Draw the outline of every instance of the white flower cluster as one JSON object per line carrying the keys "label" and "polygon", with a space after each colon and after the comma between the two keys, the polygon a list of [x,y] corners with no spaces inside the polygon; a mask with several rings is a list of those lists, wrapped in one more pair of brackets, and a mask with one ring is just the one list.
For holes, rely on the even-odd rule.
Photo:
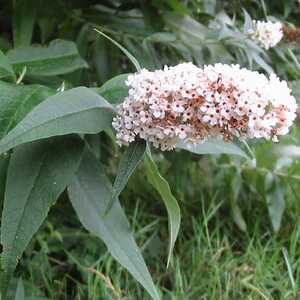
{"label": "white flower cluster", "polygon": [[252,32],[250,32],[252,39],[256,41],[263,47],[267,50],[273,47],[280,42],[283,37],[283,34],[282,25],[279,21],[274,23],[270,21],[265,22],[263,21],[253,21],[253,25],[254,29]]}
{"label": "white flower cluster", "polygon": [[296,117],[296,102],[285,81],[281,81],[273,73],[268,80],[265,75],[250,71],[237,65],[228,65],[220,64],[205,66],[202,70],[191,63],[185,63],[172,67],[166,67],[162,70],[151,72],[145,69],[128,77],[127,84],[130,88],[128,97],[117,107],[118,113],[113,122],[113,126],[116,130],[118,143],[127,145],[138,137],[147,140],[157,147],[163,150],[169,150],[175,148],[178,143],[198,143],[210,137],[217,137],[222,136],[224,140],[230,140],[235,136],[242,139],[251,138],[266,138],[277,142],[277,135],[285,135]]}

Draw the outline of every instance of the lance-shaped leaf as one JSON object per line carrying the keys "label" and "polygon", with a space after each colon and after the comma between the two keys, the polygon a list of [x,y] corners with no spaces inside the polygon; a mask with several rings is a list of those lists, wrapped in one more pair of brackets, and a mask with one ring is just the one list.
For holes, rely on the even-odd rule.
{"label": "lance-shaped leaf", "polygon": [[112,196],[112,187],[103,170],[103,168],[89,150],[86,150],[83,156],[81,164],[72,182],[68,188],[69,197],[76,212],[81,222],[86,229],[103,240],[112,256],[132,274],[137,281],[141,283],[154,300],[160,299],[158,295],[142,256],[130,232],[127,219],[118,201],[114,203],[108,214],[104,216],[105,210]]}
{"label": "lance-shaped leaf", "polygon": [[13,11],[13,33],[14,47],[16,48],[24,46],[29,46],[31,43],[36,15],[37,7],[37,0],[15,0],[13,6],[14,4]]}
{"label": "lance-shaped leaf", "polygon": [[13,271],[16,265],[27,245],[46,217],[50,208],[64,190],[72,178],[79,165],[83,149],[83,143],[78,137],[74,136],[68,136],[70,137],[58,138],[30,143],[16,148],[11,157],[8,170],[5,193],[4,205],[2,214],[1,235],[1,242],[3,246],[3,252],[1,258],[1,266],[3,270],[1,281],[1,289],[4,296]]}
{"label": "lance-shaped leaf", "polygon": [[285,195],[284,191],[285,189],[279,179],[269,172],[266,176],[265,179],[265,184],[266,198],[268,207],[268,211],[269,215],[272,225],[274,232],[278,232],[280,228],[282,218],[284,213],[285,207]]}
{"label": "lance-shaped leaf", "polygon": [[13,129],[0,141],[0,154],[20,144],[40,139],[74,133],[90,134],[99,132],[110,127],[112,122],[113,110],[112,106],[103,98],[87,88],[81,87],[53,95],[37,106]]}
{"label": "lance-shaped leaf", "polygon": [[15,298],[15,300],[25,300],[25,294],[23,282],[21,277],[18,282],[17,287]]}
{"label": "lance-shaped leaf", "polygon": [[235,155],[243,157],[249,159],[247,155],[240,147],[235,144],[231,142],[226,142],[220,139],[212,139],[206,141],[202,143],[194,144],[189,145],[183,144],[178,145],[178,148],[186,150],[196,154],[224,154]]}
{"label": "lance-shaped leaf", "polygon": [[78,69],[87,67],[86,62],[81,58],[74,42],[61,40],[56,40],[51,42],[48,47],[34,46],[23,47],[14,49],[7,52],[7,56],[10,62],[13,66],[15,72],[21,72],[26,66],[26,74],[41,76],[51,76],[60,75],[72,72]]}
{"label": "lance-shaped leaf", "polygon": [[108,205],[107,210],[111,209],[113,204],[117,199],[125,187],[128,181],[132,174],[143,158],[146,148],[146,141],[141,139],[130,144],[124,153],[119,164],[118,171],[113,187],[112,196]]}
{"label": "lance-shaped leaf", "polygon": [[125,97],[128,96],[128,91],[129,89],[125,82],[127,79],[129,74],[122,74],[116,76],[109,80],[105,83],[99,88],[96,91],[108,101],[113,104],[118,104],[122,102],[123,102]]}
{"label": "lance-shaped leaf", "polygon": [[180,208],[175,197],[173,195],[171,191],[170,187],[168,183],[159,172],[158,168],[151,156],[150,150],[148,148],[147,154],[145,158],[145,167],[148,179],[152,186],[157,190],[161,197],[166,207],[168,213],[169,229],[169,236],[170,234],[169,243],[169,248],[167,264],[168,266],[170,261],[174,247],[178,234],[180,226],[181,218]]}

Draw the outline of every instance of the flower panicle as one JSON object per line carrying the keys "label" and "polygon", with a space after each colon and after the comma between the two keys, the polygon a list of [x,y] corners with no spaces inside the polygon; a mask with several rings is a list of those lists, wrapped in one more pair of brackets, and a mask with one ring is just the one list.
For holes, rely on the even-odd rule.
{"label": "flower panicle", "polygon": [[267,50],[277,45],[282,39],[284,35],[283,25],[279,22],[264,21],[254,20],[253,23],[253,29],[249,32],[252,39],[254,40],[260,45]]}
{"label": "flower panicle", "polygon": [[175,148],[179,143],[194,144],[200,143],[211,137],[222,137],[226,142],[236,137],[242,139],[263,138],[277,141],[279,136],[287,133],[295,118],[297,105],[295,99],[291,94],[286,82],[280,80],[274,73],[268,78],[264,75],[257,72],[250,71],[237,65],[218,64],[205,66],[201,68],[197,67],[191,63],[183,63],[173,67],[166,67],[162,70],[157,70],[153,72],[144,69],[139,72],[129,76],[126,83],[129,87],[129,93],[125,100],[117,109],[118,113],[112,122],[116,132],[117,142],[121,145],[127,145],[138,138],[145,139],[161,150],[170,150]]}

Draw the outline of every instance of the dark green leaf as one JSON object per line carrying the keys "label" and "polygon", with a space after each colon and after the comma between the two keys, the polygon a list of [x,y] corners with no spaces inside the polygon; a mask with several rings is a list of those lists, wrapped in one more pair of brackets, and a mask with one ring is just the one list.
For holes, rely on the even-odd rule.
{"label": "dark green leaf", "polygon": [[9,159],[8,155],[7,157],[0,157],[0,206],[2,205],[4,198],[5,187],[6,179],[7,170]]}
{"label": "dark green leaf", "polygon": [[9,60],[0,49],[0,78],[10,77],[14,77],[15,75],[12,67]]}
{"label": "dark green leaf", "polygon": [[145,167],[148,179],[152,186],[157,190],[165,204],[168,213],[169,227],[169,236],[170,234],[169,244],[168,259],[167,266],[169,264],[173,250],[178,234],[180,226],[181,219],[181,215],[179,206],[176,199],[173,195],[170,188],[168,183],[162,176],[159,172],[158,168],[156,164],[152,159],[150,151],[147,151],[147,154],[145,158]]}
{"label": "dark green leaf", "polygon": [[106,82],[109,78],[110,71],[111,73],[113,69],[113,68],[111,64],[110,53],[109,46],[108,48],[108,43],[109,43],[106,38],[99,36],[96,40],[94,45],[93,52],[93,63],[95,68],[95,72],[97,76],[98,81],[102,83]]}
{"label": "dark green leaf", "polygon": [[86,229],[103,240],[112,256],[130,272],[138,282],[140,282],[149,293],[154,300],[159,299],[158,295],[142,256],[130,232],[128,222],[124,213],[118,201],[116,201],[107,215],[103,215],[112,195],[112,188],[110,183],[103,170],[103,168],[90,152],[86,150],[80,166],[74,179],[67,189],[73,206],[80,220]]}
{"label": "dark green leaf", "polygon": [[97,32],[106,38],[119,48],[128,58],[132,63],[135,67],[137,71],[140,71],[141,69],[141,67],[138,61],[137,60],[129,51],[116,41],[104,33],[99,30],[95,29],[96,33]]}
{"label": "dark green leaf", "polygon": [[17,85],[4,82],[0,80],[0,138],[7,134],[8,131],[15,127],[18,122],[24,118],[26,114],[32,110],[32,108],[54,93],[54,91],[45,87],[38,85]]}
{"label": "dark green leaf", "polygon": [[[80,55],[80,56],[84,58],[88,56],[89,46],[89,41],[91,29],[91,25],[90,24],[87,24],[83,25],[77,36],[76,41],[77,48]],[[73,86],[78,86],[82,82],[83,76],[85,69],[80,69],[68,75],[67,74],[66,79],[71,82],[72,82]]]}
{"label": "dark green leaf", "polygon": [[113,111],[112,106],[107,102],[103,98],[87,88],[79,87],[55,95],[50,97],[36,107],[13,129],[0,141],[0,154],[18,145],[32,141],[49,137],[69,134],[74,133],[97,133],[111,126]]}
{"label": "dark green leaf", "polygon": [[16,48],[30,45],[32,37],[36,14],[37,0],[14,0],[13,17],[13,33],[14,47]]}
{"label": "dark green leaf", "polygon": [[86,62],[81,58],[74,42],[62,40],[55,40],[50,43],[48,47],[36,46],[23,47],[11,50],[6,54],[14,68],[15,72],[21,72],[25,66],[26,68],[26,74],[32,75],[49,76],[59,75],[69,73],[81,68],[86,68],[87,66]]}
{"label": "dark green leaf", "polygon": [[129,74],[122,74],[116,76],[109,80],[105,83],[99,88],[97,89],[97,93],[98,93],[103,96],[106,100],[113,104],[118,104],[123,102],[126,96],[128,96],[128,91],[129,89],[125,82],[127,79]]}
{"label": "dark green leaf", "polygon": [[83,143],[79,138],[70,136],[70,137],[59,138],[31,143],[18,147],[12,155],[9,164],[6,184],[4,205],[2,214],[1,233],[1,242],[3,246],[3,252],[1,258],[1,266],[4,271],[1,280],[1,288],[4,296],[13,271],[22,254],[32,237],[39,228],[46,217],[50,208],[55,202],[71,180],[80,163],[83,147]]}
{"label": "dark green leaf", "polygon": [[107,209],[109,210],[117,199],[125,187],[128,181],[132,174],[143,158],[146,148],[146,141],[141,139],[134,142],[130,144],[124,153],[119,164],[118,171],[113,187],[112,196]]}

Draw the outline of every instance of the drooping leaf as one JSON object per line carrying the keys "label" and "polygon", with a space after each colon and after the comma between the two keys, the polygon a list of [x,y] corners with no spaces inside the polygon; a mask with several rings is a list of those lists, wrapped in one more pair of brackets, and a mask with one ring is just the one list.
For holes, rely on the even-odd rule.
{"label": "drooping leaf", "polygon": [[81,222],[85,228],[103,240],[112,256],[132,274],[137,281],[141,283],[154,300],[160,299],[158,295],[142,256],[130,232],[128,222],[124,213],[118,201],[116,201],[106,216],[103,215],[112,195],[112,188],[110,183],[103,170],[103,168],[92,154],[86,149],[80,166],[75,177],[68,188],[69,197],[76,212]]}
{"label": "drooping leaf", "polygon": [[116,76],[109,80],[101,86],[101,87],[97,89],[97,93],[98,93],[104,97],[108,101],[112,104],[118,104],[123,102],[125,97],[128,96],[128,91],[129,89],[125,82],[127,79],[129,74],[122,74]]}
{"label": "drooping leaf", "polygon": [[145,162],[145,166],[147,177],[152,186],[155,188],[160,195],[166,207],[168,213],[169,229],[169,236],[170,234],[169,243],[169,247],[167,265],[169,264],[180,227],[181,217],[180,209],[176,199],[173,195],[170,188],[168,183],[159,172],[158,168],[156,164],[152,158],[150,151],[147,151],[144,162]]}
{"label": "drooping leaf", "polygon": [[212,139],[198,144],[193,144],[189,145],[183,144],[178,145],[178,148],[183,149],[196,154],[224,154],[235,155],[243,157],[248,159],[249,158],[245,152],[239,147],[235,144],[231,142],[226,142],[220,139]]}
{"label": "drooping leaf", "polygon": [[23,282],[21,277],[18,282],[15,298],[15,300],[25,300],[25,294]]}
{"label": "drooping leaf", "polygon": [[15,127],[18,122],[24,118],[27,113],[31,111],[33,107],[34,107],[51,95],[53,95],[54,91],[46,87],[38,85],[17,85],[4,82],[0,80],[0,138],[7,134],[8,131]]}
{"label": "drooping leaf", "polygon": [[4,53],[0,50],[0,78],[10,77],[14,77],[15,75],[12,67],[9,60]]}
{"label": "drooping leaf", "polygon": [[266,197],[268,208],[269,215],[274,231],[277,232],[279,231],[283,214],[285,209],[284,188],[281,183],[279,179],[272,174],[268,173],[265,180]]}
{"label": "drooping leaf", "polygon": [[111,126],[113,111],[112,106],[103,98],[87,88],[79,87],[53,95],[37,106],[13,129],[0,141],[0,154],[20,144],[53,136],[57,136],[75,133],[80,133],[84,134],[91,133],[97,133]]}
{"label": "drooping leaf", "polygon": [[4,270],[1,280],[1,289],[4,297],[9,282],[12,274],[22,254],[32,237],[39,228],[46,217],[50,208],[64,190],[73,177],[79,165],[83,149],[83,143],[77,136],[70,136],[68,137],[58,138],[30,143],[16,148],[10,159],[7,177],[1,227],[1,242],[3,246],[3,252],[1,256],[1,266]]}
{"label": "drooping leaf", "polygon": [[36,14],[36,9],[37,5],[36,4],[37,0],[14,0],[13,17],[13,33],[14,47],[16,48],[30,45],[32,37]]}
{"label": "drooping leaf", "polygon": [[13,66],[15,72],[21,72],[25,66],[26,68],[26,74],[41,76],[51,76],[69,73],[78,69],[87,67],[86,63],[80,56],[74,42],[62,40],[55,40],[50,43],[48,47],[36,46],[31,46],[13,49],[7,52],[7,56],[10,62]]}
{"label": "drooping leaf", "polygon": [[130,144],[124,153],[119,164],[118,168],[118,172],[114,183],[112,192],[112,196],[108,205],[107,210],[111,209],[112,205],[117,199],[125,187],[128,181],[132,174],[143,158],[146,148],[146,141],[141,139]]}
{"label": "drooping leaf", "polygon": [[247,229],[247,225],[242,214],[242,212],[239,205],[239,201],[242,183],[242,178],[240,173],[236,169],[234,173],[230,172],[225,178],[225,183],[228,187],[230,198],[230,202],[232,213],[233,219],[236,224],[240,230],[245,232]]}

